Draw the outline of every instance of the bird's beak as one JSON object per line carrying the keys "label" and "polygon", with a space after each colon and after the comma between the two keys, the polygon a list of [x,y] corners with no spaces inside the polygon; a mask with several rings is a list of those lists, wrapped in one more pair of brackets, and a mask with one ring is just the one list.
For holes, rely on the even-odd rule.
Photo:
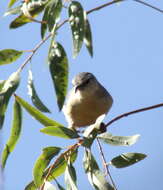
{"label": "bird's beak", "polygon": [[81,85],[77,85],[76,87],[75,85],[75,93],[76,93],[78,89],[79,89]]}

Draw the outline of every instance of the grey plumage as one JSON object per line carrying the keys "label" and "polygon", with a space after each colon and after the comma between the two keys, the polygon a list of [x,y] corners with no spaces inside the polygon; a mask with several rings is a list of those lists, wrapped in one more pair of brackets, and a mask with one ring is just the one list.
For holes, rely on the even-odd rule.
{"label": "grey plumage", "polygon": [[79,73],[77,76],[76,75],[72,81],[73,87],[69,94],[66,102],[63,108],[63,111],[67,121],[70,128],[74,128],[83,127],[93,124],[100,115],[105,114],[108,112],[112,105],[113,101],[112,97],[111,96],[107,90],[99,83],[95,76],[91,73],[85,72],[81,72],[83,73]]}

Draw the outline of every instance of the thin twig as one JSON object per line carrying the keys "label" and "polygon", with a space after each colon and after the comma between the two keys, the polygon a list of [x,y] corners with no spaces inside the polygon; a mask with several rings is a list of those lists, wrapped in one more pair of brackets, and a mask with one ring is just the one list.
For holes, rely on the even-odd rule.
{"label": "thin twig", "polygon": [[20,67],[19,69],[21,72],[26,65],[32,58],[36,51],[40,48],[42,44],[46,42],[51,36],[53,34],[50,33],[49,35],[38,43],[32,51],[31,49],[32,52],[27,58],[24,62]]}
{"label": "thin twig", "polygon": [[97,11],[103,8],[111,5],[122,1],[126,1],[124,0],[114,0],[112,1],[99,6],[87,11],[87,14],[89,14],[95,11]]}
{"label": "thin twig", "polygon": [[117,190],[116,186],[111,175],[106,161],[102,147],[100,142],[98,138],[99,137],[96,138],[99,149],[103,164],[104,169],[107,176],[109,176],[113,186],[115,190]]}
{"label": "thin twig", "polygon": [[120,118],[126,117],[130,115],[142,112],[149,110],[155,109],[161,107],[163,107],[163,103],[159,103],[161,104],[158,104],[147,107],[142,108],[128,112],[125,113],[118,116],[114,118],[106,124],[106,128],[107,127],[116,121],[122,119]]}
{"label": "thin twig", "polygon": [[153,9],[159,12],[163,13],[163,10],[160,9],[152,5],[140,0],[132,0],[134,1],[144,5]]}

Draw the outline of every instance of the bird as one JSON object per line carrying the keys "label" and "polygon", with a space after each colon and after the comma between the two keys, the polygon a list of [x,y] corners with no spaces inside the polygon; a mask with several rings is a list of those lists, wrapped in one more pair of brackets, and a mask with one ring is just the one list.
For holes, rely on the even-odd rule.
{"label": "bird", "polygon": [[103,114],[107,114],[111,107],[113,103],[113,99],[109,92],[104,88],[92,73],[88,72],[81,72],[74,77],[72,81],[73,87],[68,94],[68,96],[66,102],[63,107],[63,112],[68,123],[68,128],[75,130],[81,127],[85,127],[91,125],[95,123],[97,118]]}

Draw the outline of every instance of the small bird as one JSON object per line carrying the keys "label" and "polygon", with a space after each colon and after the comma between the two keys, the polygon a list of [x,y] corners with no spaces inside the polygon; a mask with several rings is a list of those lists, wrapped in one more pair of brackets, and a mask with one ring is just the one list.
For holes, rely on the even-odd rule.
{"label": "small bird", "polygon": [[93,74],[88,72],[82,72],[77,75],[76,75],[72,81],[73,87],[71,91],[70,91],[66,102],[64,106],[63,107],[63,111],[65,116],[68,123],[68,127],[72,129],[75,129],[81,127],[85,127],[95,123],[97,118],[101,115],[106,114],[107,114],[112,105],[113,101],[112,97],[106,89],[101,85]]}

